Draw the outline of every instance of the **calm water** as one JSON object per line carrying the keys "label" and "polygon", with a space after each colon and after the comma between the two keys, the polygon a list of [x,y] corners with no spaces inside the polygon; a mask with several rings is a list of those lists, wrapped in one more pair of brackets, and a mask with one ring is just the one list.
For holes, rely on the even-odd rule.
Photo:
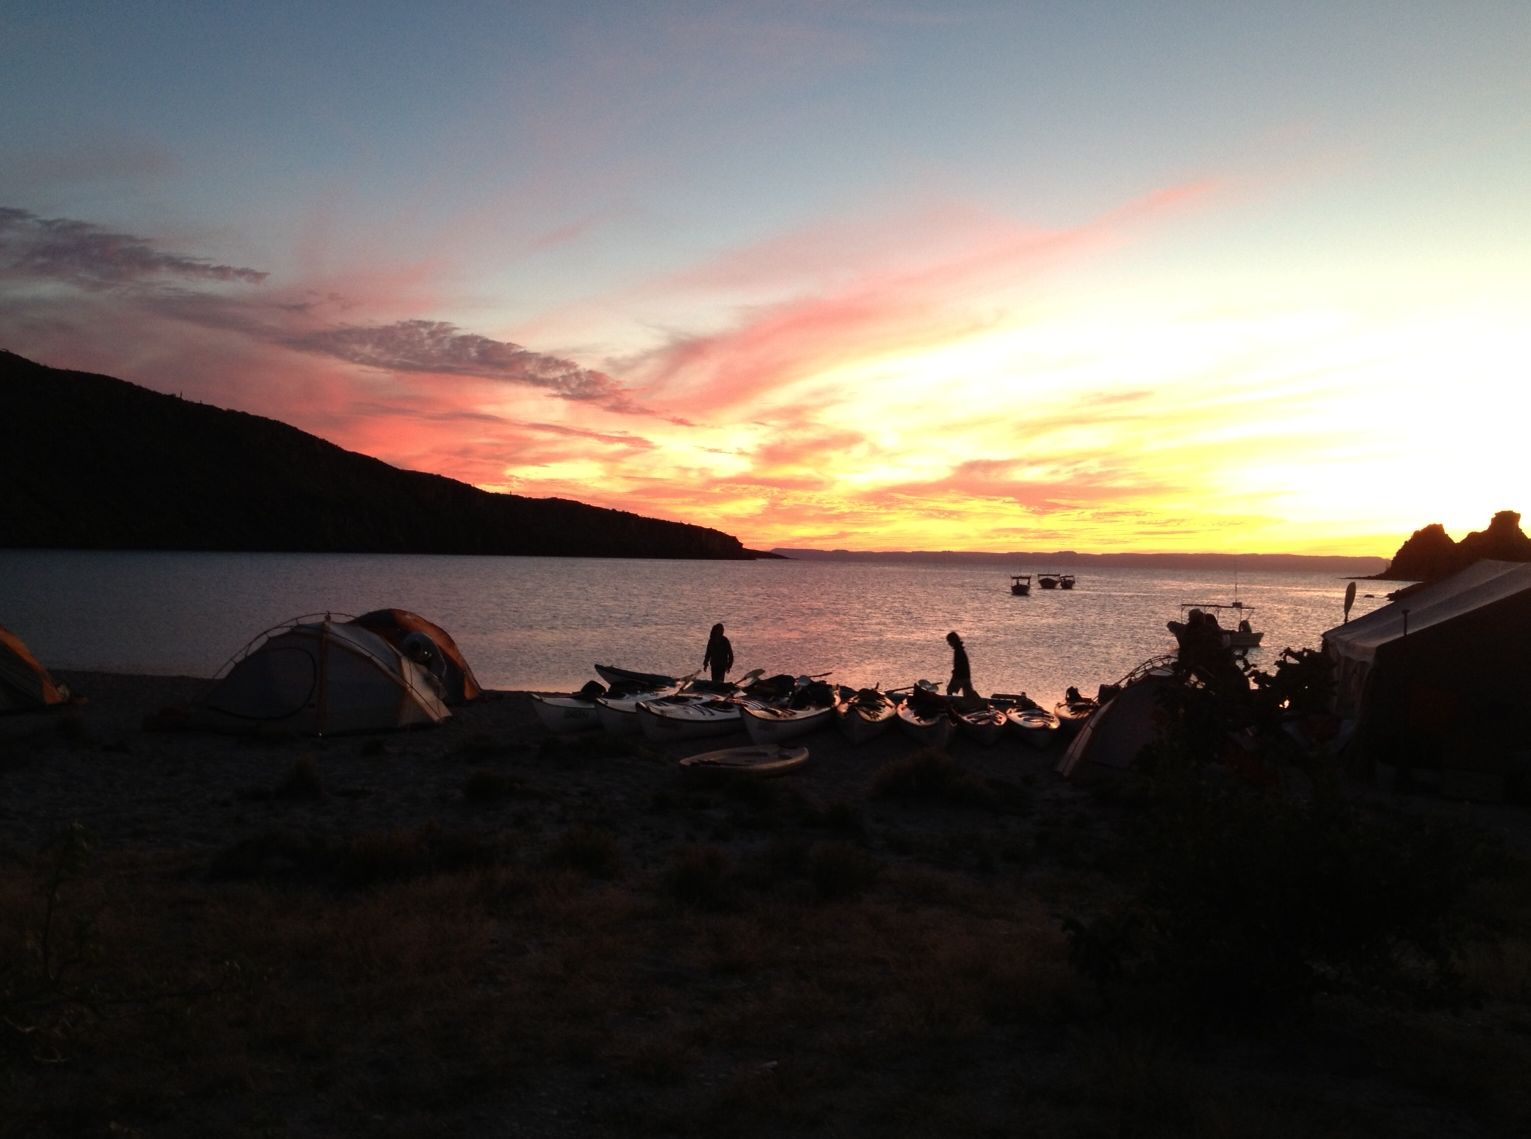
{"label": "calm water", "polygon": [[[13,630],[48,667],[212,677],[257,634],[299,615],[327,612],[351,615],[386,606],[412,610],[448,629],[486,687],[568,691],[594,678],[595,661],[672,674],[698,669],[710,624],[722,620],[734,644],[738,670],[824,674],[846,684],[905,685],[923,677],[945,683],[951,660],[943,636],[955,628],[966,641],[979,691],[1024,691],[1051,702],[1071,683],[1088,692],[1175,646],[1164,622],[1178,616],[1181,601],[1231,601],[1234,582],[1197,572],[1040,566],[992,567],[790,561],[723,562],[365,555],[0,551],[0,624]],[[1251,660],[1269,669],[1283,648],[1318,647],[1322,631],[1341,623],[1345,580],[1329,575],[1264,573],[1240,576],[1237,592],[1266,638]],[[1075,589],[1011,596],[1009,573],[1043,570],[1078,573]],[[1352,617],[1384,603],[1380,583],[1362,582]]]}

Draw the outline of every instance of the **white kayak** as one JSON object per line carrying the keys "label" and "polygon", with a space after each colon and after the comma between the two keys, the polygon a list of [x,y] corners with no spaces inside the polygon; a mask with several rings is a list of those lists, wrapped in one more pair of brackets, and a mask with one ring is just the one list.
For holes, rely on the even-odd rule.
{"label": "white kayak", "polygon": [[774,744],[798,737],[829,724],[835,716],[837,706],[833,703],[814,707],[798,708],[746,703],[741,706],[742,721],[748,735],[755,744]]}
{"label": "white kayak", "polygon": [[640,729],[646,738],[659,743],[725,734],[741,728],[741,705],[738,701],[711,697],[687,698],[683,696],[638,701],[637,716]]}
{"label": "white kayak", "polygon": [[906,700],[898,705],[896,715],[900,728],[913,739],[930,746],[943,746],[949,741],[954,724],[948,708],[942,708],[922,711]]}
{"label": "white kayak", "polygon": [[807,747],[801,745],[789,747],[771,744],[754,744],[745,746],[722,749],[685,757],[678,762],[684,770],[700,772],[726,772],[761,776],[782,774],[804,765],[810,755]]}
{"label": "white kayak", "polygon": [[599,730],[601,725],[598,715],[598,706],[595,699],[576,696],[560,696],[532,693],[534,708],[541,722],[548,730],[563,733]]}
{"label": "white kayak", "polygon": [[971,738],[986,747],[997,743],[1009,723],[1005,709],[986,703],[955,707],[954,712],[958,727],[964,736]]}
{"label": "white kayak", "polygon": [[[646,700],[673,699],[679,695],[674,684],[663,688],[619,695],[608,695],[594,699],[597,723],[610,734],[616,736],[630,736],[642,734],[636,705]],[[702,697],[687,697],[694,700]]]}
{"label": "white kayak", "polygon": [[1034,748],[1045,749],[1051,746],[1058,738],[1060,723],[1056,713],[1037,707],[1015,707],[1008,710],[1009,721],[1018,732],[1023,742]]}
{"label": "white kayak", "polygon": [[882,733],[892,726],[896,717],[897,705],[891,697],[879,689],[860,689],[852,695],[843,697],[835,709],[835,720],[842,734],[853,744],[860,744]]}

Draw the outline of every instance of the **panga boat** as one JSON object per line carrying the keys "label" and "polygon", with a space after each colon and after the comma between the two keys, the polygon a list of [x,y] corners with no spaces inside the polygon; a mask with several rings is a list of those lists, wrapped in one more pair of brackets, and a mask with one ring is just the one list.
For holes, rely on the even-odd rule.
{"label": "panga boat", "polygon": [[1224,647],[1236,650],[1246,650],[1260,646],[1263,632],[1252,630],[1249,615],[1255,610],[1236,598],[1230,603],[1181,603],[1181,619],[1167,622],[1167,627],[1175,636],[1178,644],[1183,644],[1186,631],[1190,625],[1190,613],[1200,610],[1204,620],[1210,617]]}
{"label": "panga boat", "polygon": [[1059,579],[1059,588],[1066,590],[1071,590],[1075,584],[1075,576],[1072,574],[1062,574]]}
{"label": "panga boat", "polygon": [[772,744],[754,744],[745,746],[722,749],[685,757],[678,761],[684,770],[696,772],[721,772],[761,776],[782,774],[804,765],[809,757],[808,747],[800,745],[790,747]]}
{"label": "panga boat", "polygon": [[1014,574],[1012,578],[1011,593],[1020,597],[1029,595],[1031,587],[1032,575],[1028,574]]}
{"label": "panga boat", "polygon": [[863,688],[852,693],[850,689],[843,689],[834,714],[836,722],[842,734],[853,744],[860,744],[884,732],[895,722],[897,705],[890,695],[877,688]]}

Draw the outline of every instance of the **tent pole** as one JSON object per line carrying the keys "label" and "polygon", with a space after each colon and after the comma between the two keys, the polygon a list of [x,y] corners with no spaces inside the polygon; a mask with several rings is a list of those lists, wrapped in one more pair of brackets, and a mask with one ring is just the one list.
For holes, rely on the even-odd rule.
{"label": "tent pole", "polygon": [[324,736],[327,726],[327,678],[328,642],[330,631],[328,614],[320,624],[318,678],[317,734]]}

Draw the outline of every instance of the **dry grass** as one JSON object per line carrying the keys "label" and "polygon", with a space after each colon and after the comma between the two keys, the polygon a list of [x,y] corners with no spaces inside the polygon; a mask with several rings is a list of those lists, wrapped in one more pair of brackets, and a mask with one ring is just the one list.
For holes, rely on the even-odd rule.
{"label": "dry grass", "polygon": [[[1103,1021],[1088,987],[1070,970],[1060,925],[1020,878],[986,882],[930,864],[890,863],[841,839],[762,847],[752,858],[710,845],[679,844],[659,871],[622,873],[616,834],[583,827],[561,832],[535,860],[497,847],[497,858],[442,858],[440,834],[389,833],[311,847],[356,870],[209,878],[186,856],[96,856],[65,869],[42,855],[1,875],[4,1087],[12,1105],[1,1134],[529,1134],[1005,1134],[1018,1117],[1067,1135],[1427,1134],[1417,1121],[1455,1110],[1486,1133],[1524,1121],[1526,928],[1472,946],[1466,971],[1472,993],[1499,1013],[1335,1012],[1327,1049],[1366,1059],[1370,1093],[1352,1103],[1320,1064],[1307,1064],[1282,1042],[1225,1055],[1142,1023]],[[1410,1116],[1411,1098],[1437,1114]]]}
{"label": "dry grass", "polygon": [[[1474,884],[1457,948],[1454,1001],[1420,1005],[1395,993],[1319,997],[1308,1019],[1281,1028],[1189,1031],[1142,1014],[1155,1003],[1113,1004],[1072,965],[1063,914],[1105,914],[1125,902],[1122,798],[1095,804],[943,756],[846,761],[838,779],[690,784],[646,756],[613,757],[597,746],[523,747],[505,732],[482,732],[409,767],[396,755],[281,749],[234,781],[265,793],[231,802],[232,828],[217,847],[122,841],[96,850],[74,829],[57,844],[0,850],[0,1136],[306,1137],[393,1136],[996,1136],[1029,1133],[1075,1137],[1496,1136],[1531,1133],[1531,869],[1511,859],[1503,875]],[[386,790],[430,817],[378,810],[392,767],[403,772]]]}

